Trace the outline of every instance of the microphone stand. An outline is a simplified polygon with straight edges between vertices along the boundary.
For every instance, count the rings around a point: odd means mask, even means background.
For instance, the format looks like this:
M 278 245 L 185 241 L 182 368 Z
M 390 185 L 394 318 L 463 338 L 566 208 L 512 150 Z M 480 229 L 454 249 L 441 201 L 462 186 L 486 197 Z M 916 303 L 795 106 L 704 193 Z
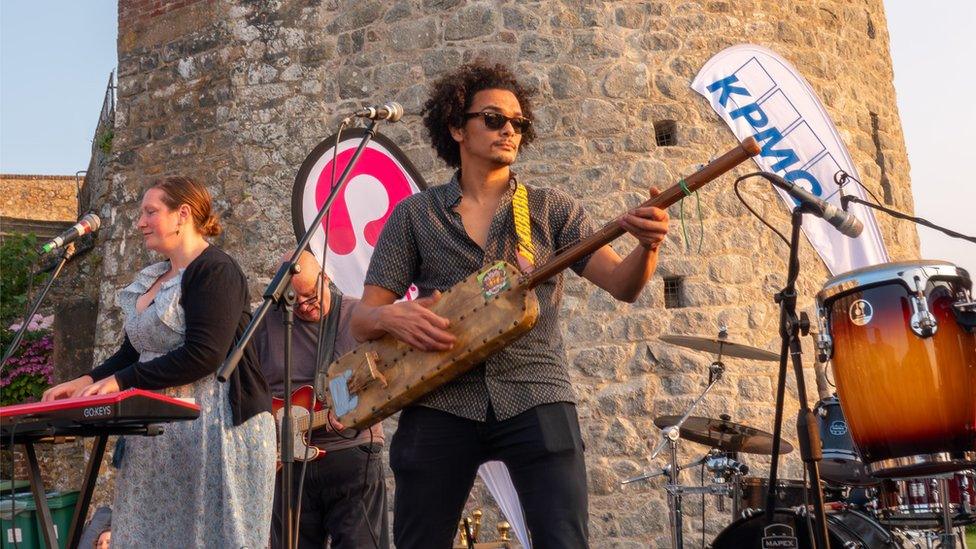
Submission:
M 814 498 L 815 523 L 814 532 L 815 549 L 829 549 L 823 495 L 820 479 L 819 465 L 822 455 L 817 421 L 807 402 L 805 380 L 802 369 L 800 333 L 808 333 L 810 320 L 804 315 L 797 317 L 795 283 L 799 273 L 798 251 L 800 231 L 803 213 L 816 213 L 811 205 L 804 203 L 793 209 L 791 218 L 792 228 L 786 286 L 774 296 L 774 301 L 780 305 L 780 334 L 782 339 L 776 400 L 772 455 L 765 509 L 765 524 L 773 524 L 777 494 L 777 479 L 784 400 L 785 382 L 788 356 L 792 357 L 797 386 L 799 409 L 797 421 L 797 434 L 801 456 L 808 473 Z
M 297 517 L 293 517 L 292 486 L 294 459 L 294 421 L 291 402 L 291 343 L 295 294 L 291 286 L 292 277 L 300 271 L 297 261 L 302 251 L 307 248 L 311 239 L 347 181 L 352 170 L 370 140 L 375 136 L 378 120 L 370 120 L 361 141 L 317 215 L 298 244 L 291 258 L 282 264 L 263 294 L 264 301 L 253 313 L 251 320 L 238 341 L 218 370 L 217 379 L 221 382 L 226 382 L 234 371 L 243 356 L 244 351 L 272 305 L 277 304 L 284 307 L 285 340 L 283 414 L 281 424 L 281 439 L 280 450 L 282 467 L 281 484 L 283 535 L 284 547 L 291 549 L 297 540 L 296 531 Z
M 60 274 L 63 268 L 66 264 L 75 254 L 75 247 L 74 243 L 69 243 L 64 248 L 60 259 L 53 271 L 51 273 L 41 291 L 35 299 L 20 328 L 14 338 L 8 346 L 0 362 L 0 367 L 6 364 L 18 348 L 27 330 L 28 326 L 50 289 L 54 281 Z

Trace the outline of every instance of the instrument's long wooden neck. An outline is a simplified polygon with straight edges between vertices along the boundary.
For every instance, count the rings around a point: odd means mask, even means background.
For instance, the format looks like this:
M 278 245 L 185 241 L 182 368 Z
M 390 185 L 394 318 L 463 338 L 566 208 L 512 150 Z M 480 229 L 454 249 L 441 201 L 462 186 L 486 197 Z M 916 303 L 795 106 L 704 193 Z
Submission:
M 711 162 L 683 180 L 643 203 L 641 207 L 652 206 L 667 208 L 685 196 L 730 170 L 745 160 L 759 153 L 760 149 L 754 138 L 748 137 L 736 147 Z M 562 271 L 581 258 L 593 252 L 622 235 L 625 231 L 620 227 L 619 218 L 616 218 L 594 234 L 567 249 L 522 278 L 518 286 L 533 288 Z

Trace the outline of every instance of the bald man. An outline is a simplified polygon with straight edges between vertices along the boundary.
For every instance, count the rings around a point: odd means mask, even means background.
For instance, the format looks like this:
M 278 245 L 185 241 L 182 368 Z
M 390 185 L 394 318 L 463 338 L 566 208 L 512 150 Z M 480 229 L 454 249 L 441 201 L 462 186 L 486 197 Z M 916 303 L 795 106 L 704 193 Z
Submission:
M 324 457 L 308 463 L 303 491 L 297 539 L 300 549 L 322 549 L 331 538 L 331 548 L 389 548 L 388 519 L 382 458 L 383 436 L 382 426 L 378 424 L 360 433 L 350 429 L 337 432 L 328 426 L 312 431 L 309 444 L 326 451 Z M 301 271 L 291 281 L 297 296 L 292 344 L 292 388 L 314 384 L 316 369 L 315 362 L 320 320 L 329 322 L 331 315 L 339 315 L 331 352 L 326 358 L 325 368 L 333 360 L 356 347 L 357 343 L 349 329 L 351 312 L 359 300 L 329 291 L 328 279 L 322 296 L 318 291 L 319 264 L 312 254 L 304 251 L 298 261 Z M 271 309 L 254 338 L 262 369 L 274 396 L 283 397 L 284 377 L 284 332 L 282 311 Z M 274 548 L 282 547 L 282 529 L 279 474 L 275 497 L 272 542 Z M 296 450 L 295 491 L 300 477 L 303 453 Z M 332 337 L 326 333 L 326 345 L 332 345 Z

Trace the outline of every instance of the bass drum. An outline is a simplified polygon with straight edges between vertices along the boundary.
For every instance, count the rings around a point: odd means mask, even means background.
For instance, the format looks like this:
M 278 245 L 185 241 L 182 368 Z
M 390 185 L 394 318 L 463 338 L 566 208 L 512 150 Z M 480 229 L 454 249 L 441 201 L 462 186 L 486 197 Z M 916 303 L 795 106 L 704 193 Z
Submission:
M 774 547 L 781 548 L 813 549 L 812 534 L 808 526 L 816 519 L 812 516 L 808 518 L 802 511 L 790 509 L 777 509 L 774 514 L 774 523 L 767 525 L 762 512 L 737 520 L 720 533 L 710 545 L 711 549 L 762 549 Z M 829 546 L 833 548 L 870 549 L 897 548 L 901 547 L 892 534 L 868 515 L 852 510 L 843 510 L 827 514 Z

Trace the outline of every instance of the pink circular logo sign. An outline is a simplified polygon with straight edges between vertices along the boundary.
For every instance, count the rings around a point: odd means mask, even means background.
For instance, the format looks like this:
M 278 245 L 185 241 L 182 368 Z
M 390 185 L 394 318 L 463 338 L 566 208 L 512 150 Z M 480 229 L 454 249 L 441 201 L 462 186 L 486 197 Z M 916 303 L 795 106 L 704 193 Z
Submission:
M 351 171 L 347 182 L 333 203 L 331 210 L 313 236 L 309 246 L 334 283 L 344 294 L 357 297 L 361 295 L 366 271 L 373 251 L 385 224 L 396 205 L 405 198 L 426 188 L 426 184 L 403 152 L 392 141 L 378 133 L 370 142 Z M 296 238 L 302 237 L 330 195 L 333 184 L 333 166 L 336 181 L 348 165 L 365 132 L 358 127 L 343 133 L 333 162 L 334 135 L 320 143 L 302 164 L 294 186 L 292 198 L 292 215 Z M 410 299 L 416 296 L 416 289 L 412 286 L 406 297 Z M 322 229 L 328 229 L 328 246 L 324 253 L 325 233 Z

